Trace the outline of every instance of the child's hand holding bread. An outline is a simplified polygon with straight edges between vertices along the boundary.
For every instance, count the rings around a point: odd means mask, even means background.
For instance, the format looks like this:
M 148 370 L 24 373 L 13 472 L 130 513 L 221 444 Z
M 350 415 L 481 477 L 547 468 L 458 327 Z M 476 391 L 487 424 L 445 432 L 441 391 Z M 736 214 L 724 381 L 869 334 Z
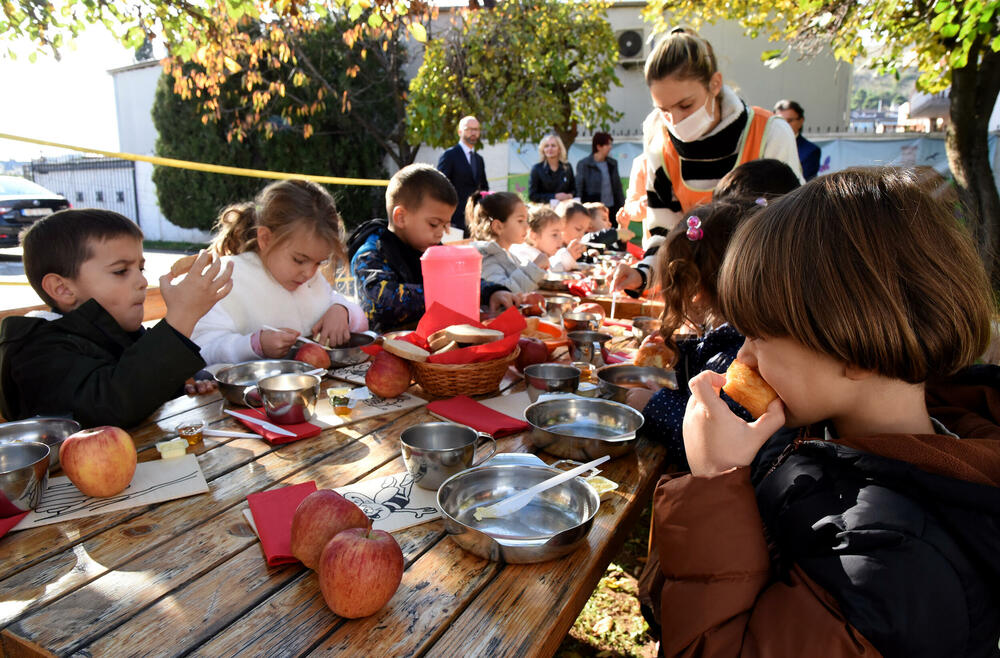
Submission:
M 718 475 L 734 468 L 749 465 L 761 447 L 785 422 L 784 406 L 776 395 L 766 407 L 766 411 L 755 422 L 747 423 L 733 413 L 719 395 L 724 385 L 733 390 L 733 385 L 727 385 L 727 376 L 711 371 L 703 371 L 689 381 L 691 394 L 683 422 L 683 435 L 686 454 L 693 475 L 700 476 Z M 735 389 L 738 396 L 743 393 L 737 384 Z

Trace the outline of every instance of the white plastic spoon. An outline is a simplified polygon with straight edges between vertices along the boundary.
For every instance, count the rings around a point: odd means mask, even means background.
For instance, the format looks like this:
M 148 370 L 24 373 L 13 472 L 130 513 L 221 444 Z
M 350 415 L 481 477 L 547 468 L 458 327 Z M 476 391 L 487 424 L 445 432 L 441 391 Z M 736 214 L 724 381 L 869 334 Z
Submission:
M 474 512 L 474 517 L 478 520 L 485 518 L 496 518 L 506 516 L 521 509 L 530 503 L 535 496 L 544 491 L 569 480 L 609 460 L 610 456 L 607 455 L 545 480 L 527 489 L 494 504 L 477 508 Z

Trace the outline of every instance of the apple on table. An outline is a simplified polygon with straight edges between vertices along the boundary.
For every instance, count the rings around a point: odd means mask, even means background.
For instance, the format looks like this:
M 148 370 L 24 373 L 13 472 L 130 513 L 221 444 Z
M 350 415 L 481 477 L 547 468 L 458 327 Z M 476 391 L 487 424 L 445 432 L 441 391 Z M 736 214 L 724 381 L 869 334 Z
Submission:
M 384 350 L 375 355 L 365 375 L 365 383 L 371 393 L 379 397 L 387 399 L 397 397 L 403 394 L 410 385 L 412 377 L 410 364 L 405 360 Z
M 367 528 L 371 526 L 371 521 L 359 507 L 340 494 L 330 489 L 321 489 L 311 493 L 301 501 L 294 512 L 291 529 L 291 553 L 310 569 L 317 569 L 320 556 L 326 544 L 338 533 L 348 528 L 361 527 Z
M 131 436 L 121 428 L 110 426 L 103 426 L 76 432 L 65 439 L 59 450 L 59 458 L 62 470 L 76 487 L 87 496 L 104 497 L 116 495 L 125 489 L 132 480 L 137 465 L 137 452 Z
M 347 618 L 358 618 L 372 615 L 392 599 L 401 582 L 404 568 L 404 560 L 401 549 L 395 539 L 385 531 L 366 528 L 351 528 L 340 532 L 329 541 L 323 550 L 318 568 L 320 588 L 327 606 L 337 615 Z
M 296 352 L 294 359 L 310 364 L 315 368 L 329 369 L 331 365 L 331 360 L 329 354 L 325 349 L 318 345 L 310 343 L 303 343 Z

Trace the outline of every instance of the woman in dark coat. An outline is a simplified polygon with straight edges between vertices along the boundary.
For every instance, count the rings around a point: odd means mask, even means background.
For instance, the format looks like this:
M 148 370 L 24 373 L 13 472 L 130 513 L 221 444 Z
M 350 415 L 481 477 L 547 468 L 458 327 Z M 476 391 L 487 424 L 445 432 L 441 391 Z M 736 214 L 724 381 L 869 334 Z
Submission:
M 624 194 L 617 161 L 609 156 L 613 140 L 610 134 L 603 132 L 596 132 L 592 139 L 592 153 L 577 163 L 577 195 L 583 203 L 590 202 L 601 202 L 609 209 L 610 217 L 616 218 L 618 210 L 624 205 Z
M 533 166 L 530 173 L 529 200 L 536 203 L 548 203 L 553 199 L 560 201 L 573 198 L 575 191 L 575 180 L 573 170 L 567 161 L 567 151 L 560 137 L 551 133 L 542 139 L 538 148 L 541 159 L 539 163 Z

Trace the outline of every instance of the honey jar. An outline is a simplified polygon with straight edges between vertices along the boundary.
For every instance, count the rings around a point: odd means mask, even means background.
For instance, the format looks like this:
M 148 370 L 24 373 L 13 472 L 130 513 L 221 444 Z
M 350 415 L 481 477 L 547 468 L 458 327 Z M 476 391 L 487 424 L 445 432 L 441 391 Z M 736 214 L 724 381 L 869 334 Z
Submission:
M 334 411 L 338 416 L 348 416 L 351 414 L 350 399 L 349 400 L 350 387 L 333 387 L 326 390 L 327 394 Z
M 203 421 L 191 421 L 179 425 L 176 429 L 178 435 L 186 440 L 189 446 L 195 446 L 202 442 L 203 438 L 203 432 L 205 424 Z

